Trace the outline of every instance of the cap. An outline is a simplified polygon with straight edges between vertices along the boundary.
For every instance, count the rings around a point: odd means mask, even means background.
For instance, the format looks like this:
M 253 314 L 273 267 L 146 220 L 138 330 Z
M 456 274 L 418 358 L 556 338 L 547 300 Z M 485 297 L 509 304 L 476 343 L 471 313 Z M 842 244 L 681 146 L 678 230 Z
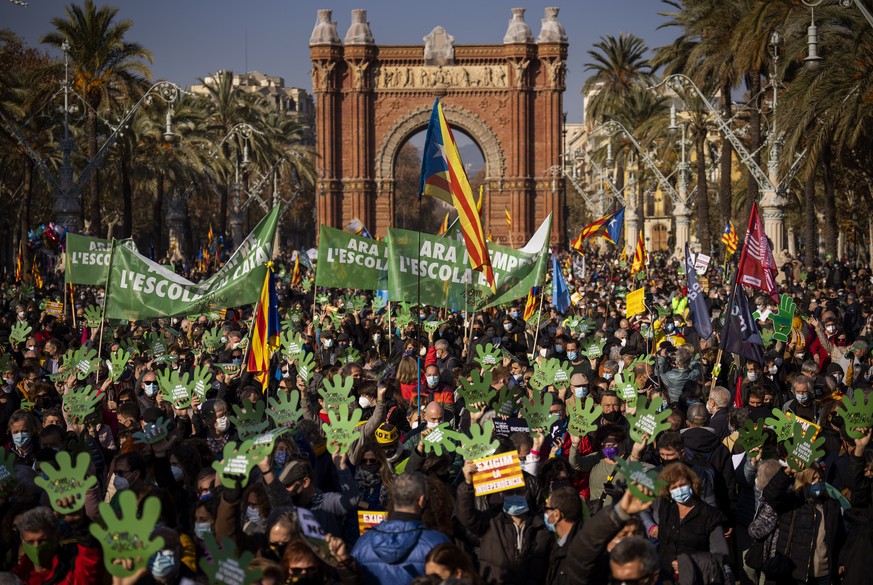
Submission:
M 854 352 L 859 352 L 868 350 L 869 348 L 868 344 L 862 340 L 857 340 L 851 345 L 850 350 Z
M 279 476 L 279 481 L 286 487 L 291 485 L 307 477 L 312 477 L 313 473 L 312 468 L 308 462 L 300 459 L 293 459 L 285 466 Z
M 375 430 L 375 436 L 377 443 L 381 446 L 389 446 L 399 442 L 399 433 L 396 427 L 389 423 L 383 423 Z
M 345 332 L 341 332 L 337 337 L 337 341 L 341 342 L 350 340 L 349 335 Z

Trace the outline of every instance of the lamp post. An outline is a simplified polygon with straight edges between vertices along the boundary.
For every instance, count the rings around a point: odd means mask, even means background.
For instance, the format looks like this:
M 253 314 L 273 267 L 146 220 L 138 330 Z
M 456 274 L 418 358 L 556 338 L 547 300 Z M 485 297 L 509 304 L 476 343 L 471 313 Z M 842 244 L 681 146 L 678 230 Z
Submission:
M 234 245 L 238 246 L 242 242 L 244 218 L 243 216 L 244 208 L 241 201 L 241 194 L 248 191 L 247 186 L 248 173 L 247 168 L 250 162 L 249 157 L 249 142 L 254 134 L 263 135 L 263 133 L 244 121 L 232 127 L 219 143 L 212 156 L 217 157 L 221 148 L 228 139 L 235 136 L 241 138 L 243 142 L 242 159 L 234 162 L 234 180 L 229 189 L 231 196 L 230 200 L 229 221 L 231 235 Z M 242 177 L 243 183 L 240 182 L 240 167 L 242 167 Z
M 592 159 L 584 149 L 577 149 L 560 155 L 564 163 L 560 165 L 556 165 L 546 170 L 547 176 L 555 176 L 561 173 L 571 183 L 583 199 L 589 212 L 597 217 L 605 214 L 608 203 L 613 197 L 623 203 L 621 192 L 607 175 L 602 167 Z M 577 169 L 578 161 L 583 158 L 591 166 L 598 175 L 599 183 L 596 197 L 590 196 L 579 180 Z M 607 195 L 604 185 L 608 186 L 611 190 L 611 194 Z M 571 169 L 567 169 L 566 160 L 571 160 Z
M 678 185 L 679 205 L 674 207 L 674 213 L 676 220 L 676 246 L 672 257 L 677 258 L 684 253 L 685 245 L 690 239 L 690 223 L 691 211 L 687 204 L 688 198 L 688 172 L 691 166 L 686 157 L 686 147 L 690 142 L 686 137 L 687 124 L 677 125 L 677 113 L 675 104 L 671 104 L 670 111 L 670 124 L 667 130 L 675 132 L 681 129 L 680 145 L 681 149 L 681 157 L 678 170 L 679 172 Z
M 804 64 L 809 71 L 813 72 L 819 69 L 822 59 L 818 52 L 818 39 L 817 28 L 814 21 L 814 9 L 822 4 L 825 0 L 802 0 L 803 4 L 811 8 L 811 23 L 807 30 L 808 46 L 808 52 L 807 56 L 804 60 Z M 854 4 L 856 8 L 860 11 L 872 28 L 873 26 L 873 15 L 860 0 L 839 0 L 839 4 L 844 8 L 847 8 Z

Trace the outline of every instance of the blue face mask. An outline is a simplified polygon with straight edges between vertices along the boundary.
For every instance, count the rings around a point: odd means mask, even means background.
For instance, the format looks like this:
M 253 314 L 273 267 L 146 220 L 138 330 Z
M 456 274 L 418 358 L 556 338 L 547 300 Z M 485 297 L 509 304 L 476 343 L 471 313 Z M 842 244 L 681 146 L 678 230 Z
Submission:
M 670 494 L 672 499 L 676 502 L 682 504 L 686 503 L 690 500 L 693 495 L 692 489 L 690 485 L 684 485 L 670 490 Z
M 574 387 L 574 394 L 576 398 L 581 399 L 585 398 L 588 395 L 589 391 L 587 386 L 583 386 L 579 387 Z
M 27 432 L 20 432 L 18 433 L 13 433 L 12 437 L 14 445 L 18 448 L 21 449 L 25 448 L 29 446 L 31 442 L 31 434 Z
M 567 351 L 566 354 L 567 358 L 571 361 L 575 361 L 577 359 L 578 353 L 579 352 L 571 351 Z
M 529 511 L 529 507 L 526 498 L 522 495 L 513 495 L 504 497 L 503 511 L 510 516 L 521 516 Z
M 544 522 L 546 527 L 549 532 L 555 533 L 556 531 L 556 525 L 551 523 L 550 522 L 548 516 L 548 512 L 544 512 Z
M 814 498 L 819 498 L 823 496 L 826 492 L 826 487 L 824 482 L 819 481 L 812 483 L 809 487 L 810 495 Z
M 154 554 L 149 561 L 148 568 L 154 577 L 161 578 L 167 577 L 173 573 L 175 569 L 175 556 L 173 552 L 165 550 L 162 550 Z

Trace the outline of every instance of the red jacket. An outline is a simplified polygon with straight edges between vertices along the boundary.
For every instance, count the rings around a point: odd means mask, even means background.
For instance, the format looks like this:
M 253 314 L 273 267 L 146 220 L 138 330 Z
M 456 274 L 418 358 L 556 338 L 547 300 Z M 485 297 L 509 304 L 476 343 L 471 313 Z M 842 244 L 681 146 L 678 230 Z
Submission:
M 20 578 L 23 585 L 42 585 L 58 570 L 67 572 L 65 575 L 54 581 L 57 585 L 90 585 L 99 582 L 102 571 L 102 554 L 100 548 L 91 548 L 78 543 L 76 555 L 72 562 L 73 566 L 71 571 L 68 566 L 59 566 L 59 558 L 55 556 L 51 570 L 37 572 L 29 558 L 25 555 L 20 557 L 17 565 L 11 571 Z
M 436 364 L 435 346 L 431 345 L 429 348 L 425 357 L 424 367 L 419 372 L 420 382 L 422 390 L 422 395 L 426 395 L 428 390 L 424 373 L 429 365 Z M 414 404 L 417 399 L 418 389 L 418 384 L 414 381 L 407 383 L 400 383 L 400 389 L 403 397 L 409 404 Z

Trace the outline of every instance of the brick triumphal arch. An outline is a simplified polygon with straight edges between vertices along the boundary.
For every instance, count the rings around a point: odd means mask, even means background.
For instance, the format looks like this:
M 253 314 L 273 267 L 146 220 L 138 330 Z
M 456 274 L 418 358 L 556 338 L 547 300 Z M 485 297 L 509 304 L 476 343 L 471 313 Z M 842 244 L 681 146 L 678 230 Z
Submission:
M 564 178 L 552 176 L 549 170 L 560 163 L 563 100 L 568 40 L 555 8 L 548 8 L 536 39 L 524 19 L 524 9 L 514 9 L 502 45 L 454 45 L 452 36 L 439 26 L 424 38 L 424 45 L 376 45 L 364 10 L 353 10 L 351 26 L 341 41 L 329 10 L 320 10 L 310 41 L 313 89 L 316 97 L 316 126 L 319 175 L 316 198 L 320 223 L 340 228 L 356 217 L 380 236 L 394 223 L 394 162 L 401 146 L 414 134 L 426 128 L 435 96 L 440 96 L 450 125 L 468 134 L 483 150 L 486 172 L 483 223 L 504 240 L 510 231 L 504 218 L 504 208 L 509 210 L 513 219 L 512 234 L 516 243 L 529 236 L 550 211 L 553 215 L 552 241 L 564 241 Z

